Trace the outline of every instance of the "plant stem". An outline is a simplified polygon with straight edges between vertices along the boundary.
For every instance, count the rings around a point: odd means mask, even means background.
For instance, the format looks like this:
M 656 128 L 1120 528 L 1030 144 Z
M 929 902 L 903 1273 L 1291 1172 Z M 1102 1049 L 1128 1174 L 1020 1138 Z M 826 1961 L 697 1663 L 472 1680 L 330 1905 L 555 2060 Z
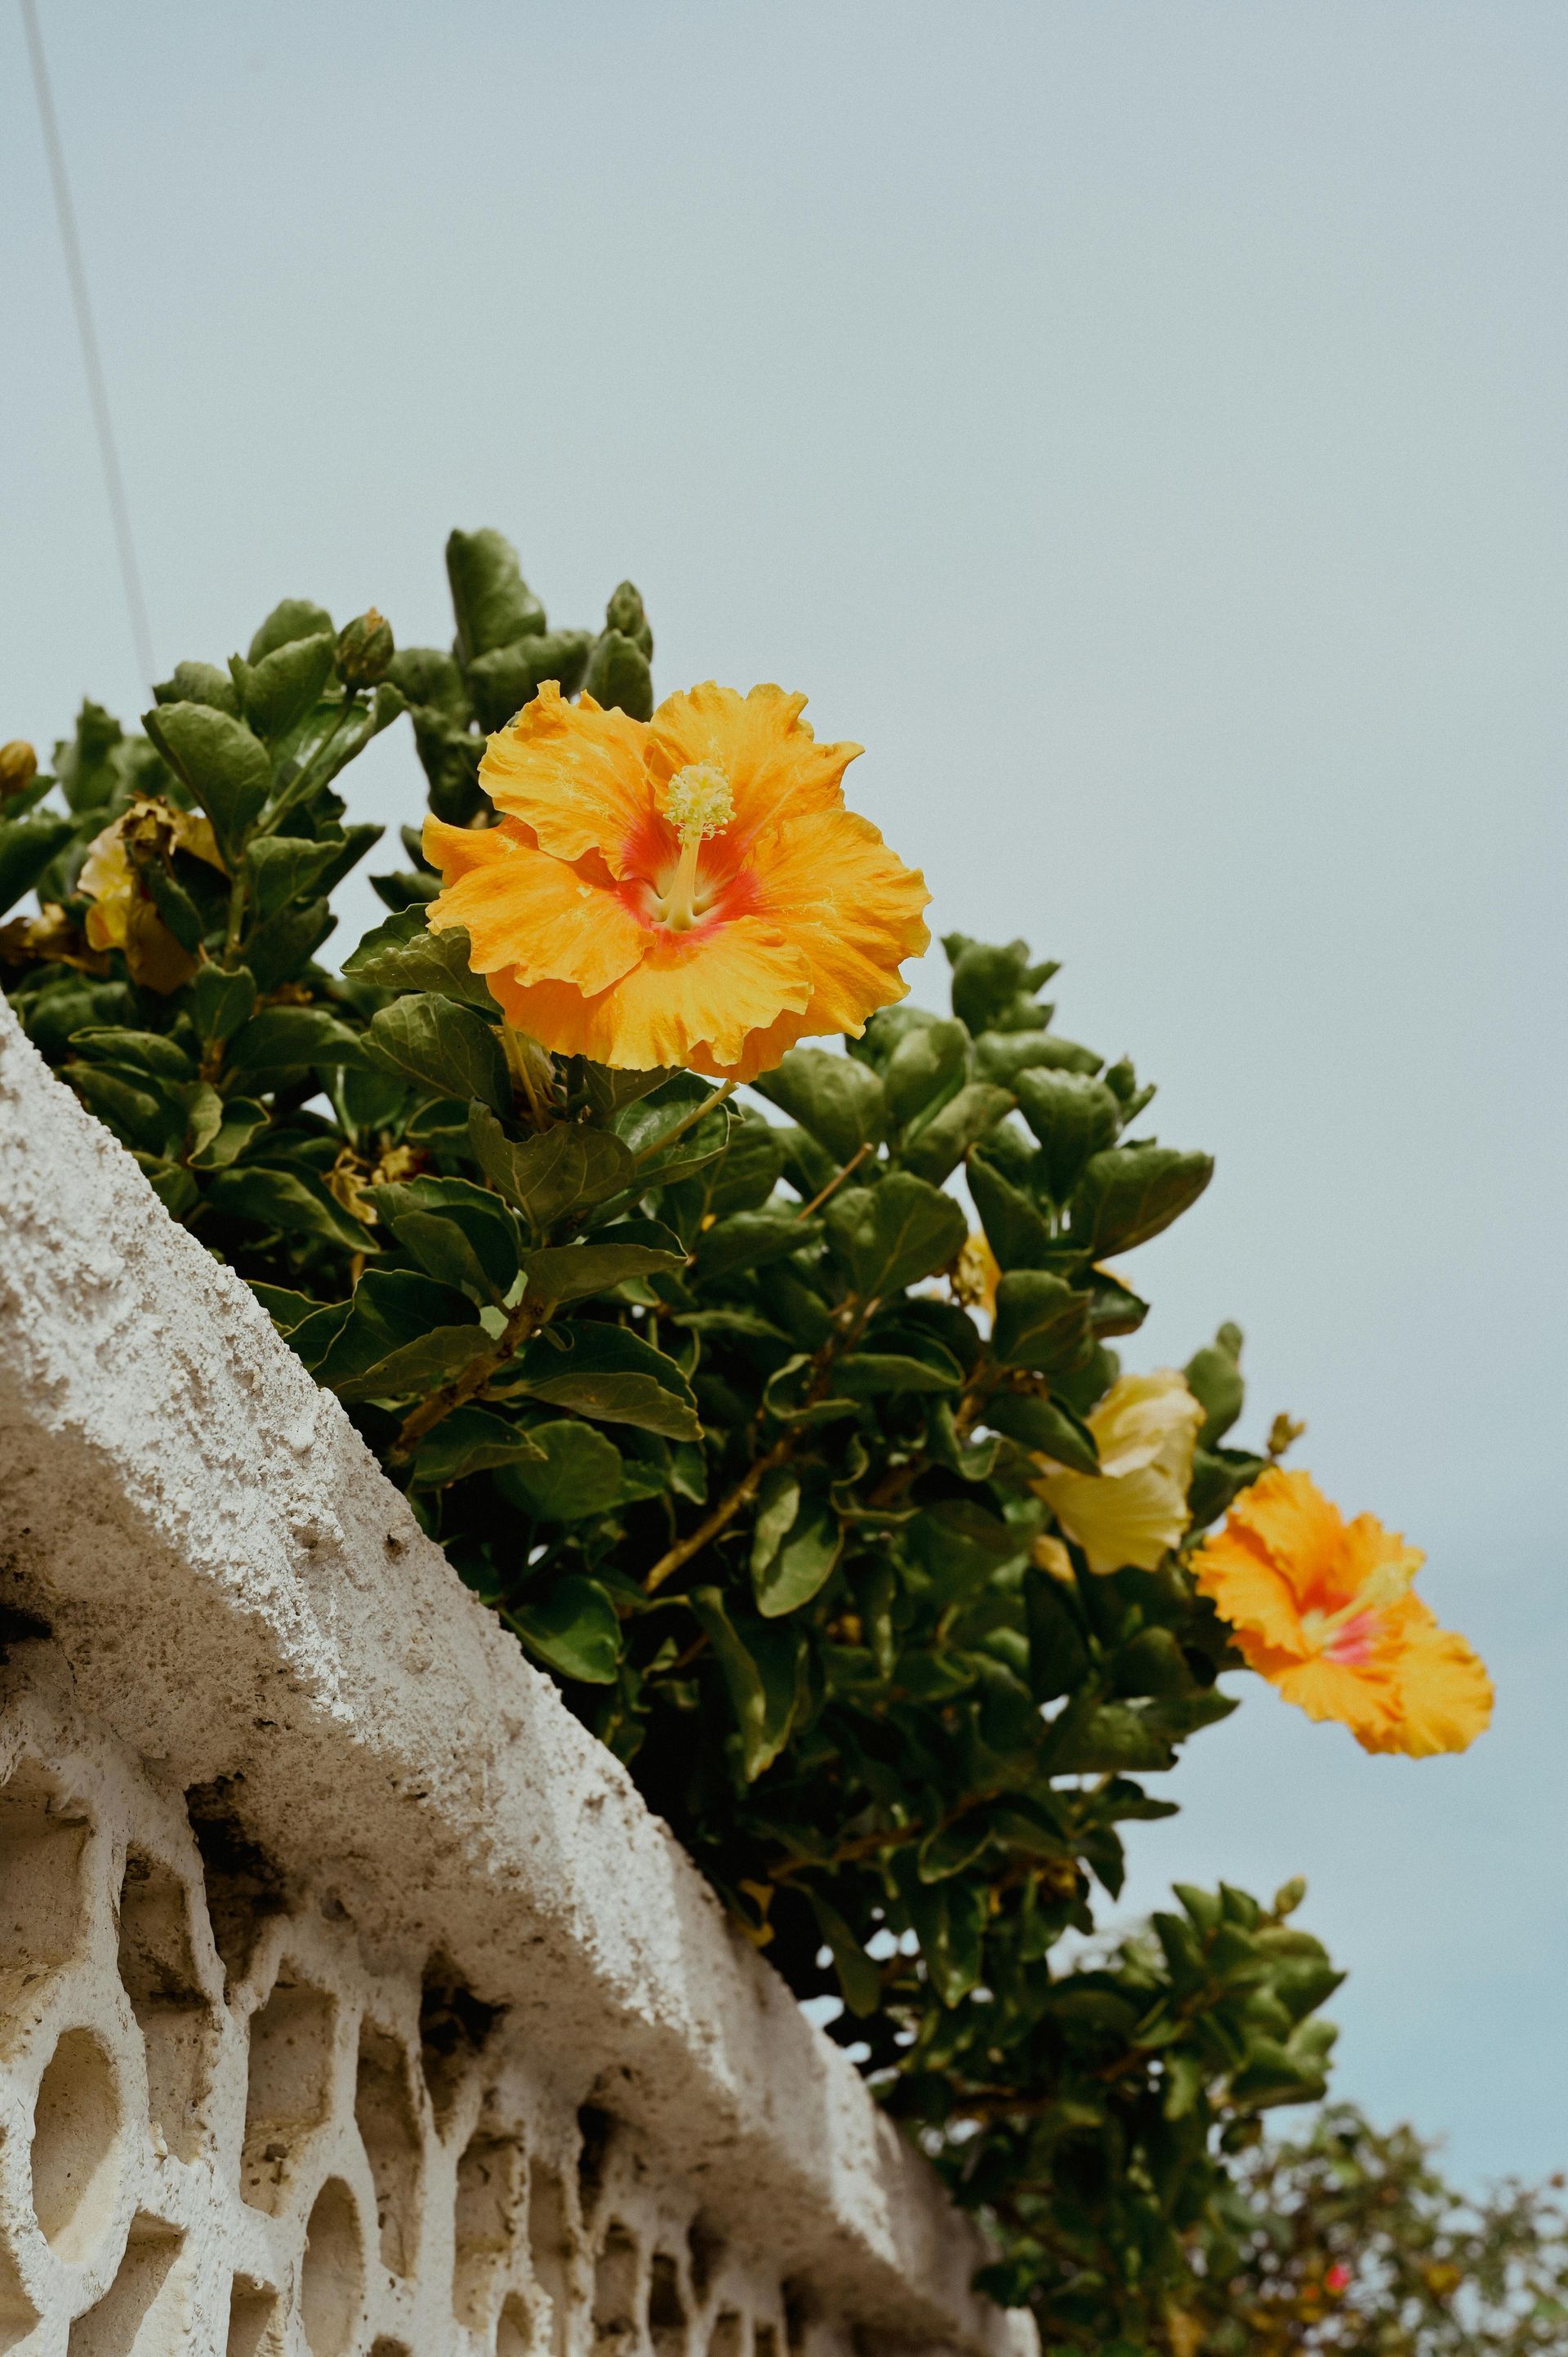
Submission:
M 708 1114 L 732 1097 L 738 1083 L 727 1081 L 682 1118 L 670 1130 L 661 1134 L 634 1157 L 634 1167 L 654 1155 L 663 1152 L 684 1135 Z
M 872 1151 L 872 1147 L 868 1140 L 861 1146 L 846 1164 L 835 1175 L 796 1215 L 797 1221 L 802 1221 L 819 1210 Z
M 651 1569 L 644 1584 L 645 1592 L 651 1594 L 715 1537 L 750 1500 L 767 1472 L 787 1460 L 794 1447 L 794 1435 L 786 1431 L 767 1453 L 756 1459 L 732 1491 L 704 1517 L 693 1531 L 665 1552 Z
M 490 1351 L 478 1354 L 458 1376 L 430 1396 L 405 1417 L 389 1458 L 392 1463 L 406 1462 L 419 1441 L 456 1408 L 468 1403 L 482 1392 L 495 1373 L 538 1323 L 538 1305 L 526 1297 L 511 1314 Z

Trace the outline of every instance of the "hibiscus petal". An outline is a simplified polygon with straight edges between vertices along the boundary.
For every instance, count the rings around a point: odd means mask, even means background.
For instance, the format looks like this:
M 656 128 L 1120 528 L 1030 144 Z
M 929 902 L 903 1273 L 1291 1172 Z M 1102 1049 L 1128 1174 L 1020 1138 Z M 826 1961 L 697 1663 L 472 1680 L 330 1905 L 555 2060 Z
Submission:
M 1219 1616 L 1234 1630 L 1244 1652 L 1250 1643 L 1265 1645 L 1289 1659 L 1302 1659 L 1309 1650 L 1302 1631 L 1294 1590 L 1278 1565 L 1251 1533 L 1238 1525 L 1234 1510 L 1224 1529 L 1207 1538 L 1192 1564 L 1198 1592 L 1212 1601 Z
M 1188 1519 L 1185 1488 L 1157 1468 L 1150 1466 L 1118 1478 L 1083 1476 L 1068 1473 L 1046 1478 L 1031 1485 L 1046 1500 L 1069 1535 L 1082 1547 L 1091 1571 L 1105 1575 L 1128 1566 L 1153 1571 L 1185 1533 Z
M 738 860 L 757 835 L 787 814 L 791 825 L 811 811 L 842 807 L 842 779 L 849 762 L 864 748 L 854 743 L 818 744 L 811 726 L 800 717 L 807 699 L 772 685 L 758 685 L 745 695 L 710 681 L 664 699 L 649 726 L 647 759 L 650 774 L 659 786 L 684 767 L 710 763 L 724 772 L 735 799 L 736 816 L 722 838 L 727 852 Z
M 921 914 L 931 898 L 921 874 L 904 866 L 868 820 L 839 808 L 791 815 L 789 825 L 770 831 L 755 845 L 750 863 L 757 882 L 757 913 L 771 919 L 800 945 L 810 965 L 812 985 L 805 1028 L 812 1032 L 860 1034 L 870 1013 L 908 995 L 897 969 L 904 959 L 923 954 L 931 938 Z
M 426 823 L 425 854 L 442 867 L 447 886 L 430 906 L 428 920 L 434 930 L 460 925 L 470 933 L 472 971 L 489 974 L 504 968 L 520 987 L 550 979 L 569 983 L 587 996 L 604 992 L 639 962 L 650 933 L 628 910 L 604 876 L 601 862 L 573 865 L 531 846 L 522 830 L 506 825 L 479 831 L 451 828 L 435 821 Z
M 1286 1581 L 1301 1607 L 1337 1611 L 1356 1591 L 1346 1582 L 1343 1555 L 1345 1525 L 1337 1509 L 1318 1489 L 1308 1473 L 1271 1468 L 1235 1501 L 1230 1521 L 1253 1535 Z
M 1276 1667 L 1263 1667 L 1261 1662 L 1252 1662 L 1285 1698 L 1317 1721 L 1337 1721 L 1348 1727 L 1366 1749 L 1391 1748 L 1385 1739 L 1398 1726 L 1398 1700 L 1392 1679 L 1376 1668 L 1352 1669 L 1319 1655 L 1305 1662 L 1283 1662 Z
M 1376 1740 L 1362 1739 L 1369 1751 L 1398 1751 L 1415 1758 L 1463 1751 L 1490 1723 L 1495 1695 L 1483 1663 L 1463 1637 L 1440 1626 L 1427 1607 L 1409 1597 L 1391 1615 L 1400 1641 L 1391 1663 L 1398 1725 Z
M 602 709 L 586 694 L 575 705 L 562 700 L 557 683 L 546 682 L 510 726 L 489 737 L 479 772 L 481 784 L 498 807 L 532 827 L 542 848 L 569 861 L 598 847 L 617 877 L 649 872 L 639 861 L 638 844 L 652 821 L 660 825 L 644 759 L 648 726 L 618 710 Z
M 800 953 L 771 926 L 743 918 L 705 933 L 671 934 L 650 928 L 640 961 L 604 992 L 592 996 L 553 981 L 521 986 L 504 973 L 492 976 L 489 986 L 516 1026 L 547 1040 L 558 1053 L 579 1053 L 608 1065 L 638 1070 L 716 1060 L 726 1077 L 736 1077 L 748 1033 L 772 1023 L 782 1011 L 805 1006 L 810 978 Z

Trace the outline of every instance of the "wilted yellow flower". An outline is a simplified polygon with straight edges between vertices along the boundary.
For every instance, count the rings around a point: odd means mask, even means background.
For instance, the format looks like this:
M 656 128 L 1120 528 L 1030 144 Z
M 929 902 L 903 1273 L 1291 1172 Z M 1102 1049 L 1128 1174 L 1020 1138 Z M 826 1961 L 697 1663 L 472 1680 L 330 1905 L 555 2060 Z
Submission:
M 1047 1503 L 1069 1538 L 1080 1546 L 1093 1573 L 1108 1574 L 1127 1566 L 1151 1571 L 1185 1534 L 1188 1521 L 1187 1495 L 1197 1437 L 1206 1415 L 1178 1372 L 1169 1369 L 1118 1378 L 1087 1420 L 1098 1448 L 1101 1471 L 1096 1476 L 1056 1469 L 1031 1485 Z
M 87 942 L 95 950 L 121 949 L 134 980 L 163 994 L 179 987 L 195 971 L 199 959 L 184 949 L 166 925 L 138 869 L 138 862 L 163 858 L 175 850 L 181 850 L 226 873 L 210 823 L 201 813 L 186 811 L 154 797 L 138 798 L 91 842 L 78 879 L 78 890 L 93 901 L 86 920 Z
M 28 741 L 17 738 L 0 744 L 0 799 L 26 790 L 37 775 L 38 765 L 35 749 Z
M 969 1236 L 953 1266 L 950 1284 L 955 1299 L 962 1306 L 980 1309 L 987 1318 L 994 1318 L 997 1288 L 1002 1272 L 983 1231 L 973 1231 Z
M 1345 1723 L 1366 1750 L 1421 1756 L 1464 1749 L 1490 1721 L 1493 1695 L 1484 1665 L 1463 1637 L 1441 1628 L 1430 1609 L 1410 1591 L 1424 1555 L 1367 1513 L 1348 1523 L 1305 1472 L 1271 1469 L 1236 1500 L 1222 1529 L 1207 1539 L 1193 1561 L 1197 1585 L 1230 1625 L 1244 1660 L 1313 1718 Z
M 861 1033 L 871 1012 L 907 995 L 898 965 L 928 946 L 925 883 L 889 851 L 873 824 L 844 808 L 841 780 L 857 745 L 819 745 L 800 716 L 806 699 L 764 685 L 745 695 L 710 683 L 667 698 L 646 725 L 585 696 L 573 705 L 549 683 L 488 746 L 479 778 L 503 817 L 493 829 L 463 829 L 427 820 L 424 847 L 446 885 L 428 910 L 432 927 L 466 926 L 472 961 L 513 1025 L 551 1049 L 634 1070 L 683 1064 L 736 1082 L 757 1078 L 807 1033 Z

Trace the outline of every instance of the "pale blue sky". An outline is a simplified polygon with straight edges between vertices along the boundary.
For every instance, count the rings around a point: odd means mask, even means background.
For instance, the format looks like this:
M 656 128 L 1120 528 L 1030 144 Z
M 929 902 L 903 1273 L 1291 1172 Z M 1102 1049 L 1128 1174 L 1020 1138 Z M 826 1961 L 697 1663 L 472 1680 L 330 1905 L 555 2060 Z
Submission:
M 1310 1419 L 1303 1458 L 1349 1510 L 1372 1507 L 1429 1548 L 1428 1596 L 1487 1652 L 1500 1689 L 1497 1728 L 1463 1761 L 1373 1761 L 1253 1687 L 1239 1717 L 1197 1740 L 1175 1783 L 1187 1813 L 1140 1835 L 1134 1897 L 1150 1904 L 1172 1875 L 1313 1882 L 1307 1914 L 1353 1974 L 1340 1998 L 1343 2092 L 1447 2135 L 1465 2172 L 1568 2165 L 1568 1840 L 1564 1828 L 1563 757 L 1568 16 L 1539 0 L 1275 5 L 201 5 L 40 0 L 160 662 L 226 655 L 283 593 L 385 608 L 406 641 L 447 632 L 440 548 L 450 525 L 501 524 L 561 621 L 590 620 L 625 573 L 646 591 L 664 689 L 708 675 L 806 688 L 820 728 L 865 742 L 853 794 L 933 885 L 937 920 L 1064 956 L 1061 1024 L 1161 1081 L 1160 1134 L 1217 1150 L 1220 1174 L 1202 1207 L 1136 1264 L 1158 1301 L 1139 1360 L 1181 1359 L 1228 1314 L 1247 1328 L 1259 1430 L 1276 1405 Z M 16 10 L 0 11 L 0 311 L 5 328 L 0 731 L 50 738 L 87 689 L 129 716 L 139 698 Z M 353 774 L 357 815 L 413 816 L 418 779 L 403 729 Z

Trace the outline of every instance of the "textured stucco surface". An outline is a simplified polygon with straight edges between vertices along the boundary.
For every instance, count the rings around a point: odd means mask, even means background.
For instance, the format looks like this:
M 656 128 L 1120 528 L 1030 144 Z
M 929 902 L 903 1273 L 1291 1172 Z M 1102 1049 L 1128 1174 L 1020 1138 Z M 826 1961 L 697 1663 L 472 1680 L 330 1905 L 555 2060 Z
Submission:
M 248 1829 L 322 1905 L 403 1953 L 444 1951 L 483 1998 L 502 2006 L 567 2104 L 598 2103 L 682 2169 L 717 2222 L 871 2330 L 997 2352 L 1033 2350 L 1033 2329 L 977 2301 L 967 2287 L 979 2245 L 834 2048 L 805 2021 L 779 1980 L 741 1940 L 667 1830 L 424 1537 L 333 1399 L 317 1389 L 242 1286 L 165 1213 L 133 1161 L 48 1071 L 0 1005 L 0 1604 L 41 1616 L 70 1665 L 75 1698 L 174 1792 L 227 1779 Z

